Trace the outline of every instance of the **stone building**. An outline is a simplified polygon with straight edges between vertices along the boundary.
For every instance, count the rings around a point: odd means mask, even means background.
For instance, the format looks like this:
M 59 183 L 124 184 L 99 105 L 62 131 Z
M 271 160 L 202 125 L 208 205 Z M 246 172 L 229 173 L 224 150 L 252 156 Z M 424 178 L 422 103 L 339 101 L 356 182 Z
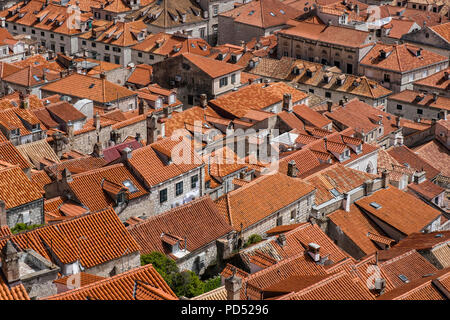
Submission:
M 15 244 L 17 250 L 24 251 L 31 249 L 48 261 L 57 266 L 62 276 L 76 274 L 82 271 L 104 277 L 109 277 L 140 266 L 140 247 L 131 236 L 117 216 L 113 209 L 109 208 L 105 210 L 72 218 L 62 222 L 50 224 L 30 231 L 4 237 L 0 241 L 0 247 L 4 247 L 8 240 Z
M 421 29 L 417 31 L 406 34 L 401 37 L 402 41 L 413 44 L 413 45 L 422 47 L 427 50 L 431 51 L 444 56 L 448 56 L 450 53 L 450 40 L 447 35 L 450 30 L 450 22 L 440 24 L 431 26 L 425 26 Z
M 202 38 L 206 40 L 208 37 L 208 12 L 201 8 L 198 2 L 187 0 L 163 0 L 161 1 L 154 1 L 129 14 L 124 17 L 125 21 L 134 21 L 139 20 L 146 24 L 148 32 L 154 34 L 162 32 L 173 34 L 179 32 L 194 38 Z
M 241 73 L 243 67 L 189 53 L 184 53 L 153 65 L 153 81 L 165 88 L 177 88 L 177 96 L 185 105 L 190 106 L 194 105 L 198 103 L 200 94 L 206 94 L 209 99 L 213 99 L 221 95 L 241 86 Z
M 243 245 L 250 235 L 255 234 L 263 235 L 268 230 L 276 226 L 278 226 L 308 221 L 315 196 L 315 191 L 314 187 L 307 183 L 279 173 L 265 175 L 258 178 L 238 189 L 230 192 L 215 201 L 219 211 L 238 234 L 238 247 Z
M 283 56 L 280 60 L 268 58 L 260 58 L 256 66 L 248 72 L 270 80 L 289 82 L 297 88 L 307 92 L 327 99 L 336 104 L 341 100 L 357 98 L 374 107 L 385 108 L 387 103 L 387 98 L 392 92 L 385 88 L 378 83 L 364 76 L 359 77 L 357 76 L 343 73 L 335 67 L 331 67 L 317 63 L 307 61 Z
M 19 222 L 27 225 L 39 225 L 44 223 L 44 215 L 43 208 L 44 200 L 43 196 L 36 186 L 32 183 L 19 166 L 15 166 L 3 163 L 0 169 L 0 178 L 3 183 L 0 189 L 0 226 L 8 225 L 11 228 L 15 227 Z
M 41 1 L 34 0 L 26 2 L 22 2 L 11 8 L 2 11 L 1 26 L 7 28 L 12 35 L 27 34 L 31 35 L 31 39 L 39 43 L 39 45 L 55 52 L 60 52 L 68 55 L 73 54 L 79 51 L 78 42 L 78 37 L 82 34 L 90 29 L 92 25 L 92 19 L 86 15 L 82 15 L 80 11 L 71 6 L 68 7 L 63 5 L 51 3 L 48 1 Z
M 106 76 L 102 74 L 99 79 L 88 76 L 74 73 L 58 81 L 45 85 L 41 88 L 42 98 L 48 97 L 57 94 L 64 97 L 67 97 L 66 100 L 73 104 L 83 99 L 88 99 L 93 101 L 94 105 L 108 111 L 116 108 L 125 111 L 133 110 L 137 109 L 137 93 L 134 92 L 121 86 L 106 80 Z
M 189 37 L 188 35 L 179 33 L 174 34 L 164 33 L 158 33 L 156 34 L 151 34 L 143 41 L 133 46 L 131 56 L 133 61 L 137 62 L 137 64 L 147 64 L 152 65 L 171 57 L 179 55 L 183 53 L 191 53 L 204 56 L 210 55 L 211 46 L 207 41 L 201 38 L 197 38 Z
M 56 294 L 56 288 L 52 282 L 58 277 L 59 267 L 43 257 L 38 253 L 31 249 L 19 250 L 13 242 L 9 240 L 4 245 L 1 251 L 1 257 L 2 271 L 7 284 L 14 287 L 18 285 L 23 285 L 29 298 L 33 300 Z
M 365 74 L 358 69 L 361 61 L 372 48 L 376 39 L 375 35 L 369 32 L 331 25 L 314 24 L 306 22 L 299 22 L 294 27 L 277 32 L 278 42 L 277 55 L 279 59 L 284 56 L 323 64 L 331 66 L 335 66 L 348 74 Z
M 448 67 L 448 56 L 443 56 L 410 44 L 392 45 L 376 44 L 365 56 L 361 61 L 359 72 L 378 82 L 383 86 L 395 92 L 399 92 L 408 89 L 412 89 L 414 81 L 425 78 Z
M 436 120 L 447 120 L 447 114 L 450 109 L 450 98 L 440 96 L 436 93 L 430 94 L 426 94 L 410 90 L 406 90 L 388 97 L 388 103 L 387 112 L 415 121 L 421 121 L 421 119 Z
M 296 24 L 290 20 L 294 19 L 303 14 L 303 12 L 278 0 L 261 0 L 259 1 L 251 1 L 226 12 L 219 14 L 218 21 L 218 44 L 223 44 L 227 43 L 236 45 L 240 45 L 241 41 L 248 42 L 254 38 L 258 38 L 272 34 L 277 31 L 287 28 Z
M 192 149 L 191 144 L 182 137 L 177 139 L 173 137 L 163 139 L 128 153 L 125 162 L 129 169 L 149 191 L 149 200 L 151 204 L 147 208 L 145 215 L 150 216 L 156 215 L 175 207 L 191 201 L 204 195 L 204 164 L 201 158 L 197 156 Z
M 219 254 L 226 254 L 230 255 L 233 248 L 233 230 L 216 208 L 214 202 L 207 196 L 192 201 L 186 204 L 141 222 L 128 227 L 129 232 L 136 240 L 142 249 L 140 254 L 148 254 L 155 251 L 163 253 L 175 261 L 180 270 L 189 270 L 202 274 L 209 265 L 223 258 L 223 256 L 219 257 Z M 225 244 L 225 250 L 219 249 L 220 244 L 216 243 L 218 239 L 222 239 Z M 203 225 L 203 228 L 198 228 L 199 225 Z
M 436 92 L 440 95 L 445 97 L 450 98 L 450 68 L 446 68 L 432 75 L 420 80 L 413 82 L 413 90 L 428 94 L 432 94 Z
M 101 60 L 124 66 L 124 67 L 128 66 L 130 62 L 135 62 L 132 58 L 132 47 L 146 38 L 147 34 L 146 26 L 142 21 L 122 22 L 115 21 L 108 24 L 103 28 L 94 28 L 78 37 L 80 51 L 86 53 L 88 57 L 93 57 L 94 59 Z

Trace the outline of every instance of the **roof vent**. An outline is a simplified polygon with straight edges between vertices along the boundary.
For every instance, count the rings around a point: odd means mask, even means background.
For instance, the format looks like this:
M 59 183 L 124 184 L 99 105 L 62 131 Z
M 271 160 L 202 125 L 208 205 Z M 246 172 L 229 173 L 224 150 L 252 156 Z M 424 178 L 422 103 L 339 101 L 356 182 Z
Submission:
M 376 202 L 371 202 L 370 205 L 371 206 L 376 209 L 378 210 L 378 209 L 382 208 L 382 206 Z
M 443 236 L 443 234 L 437 234 L 433 237 L 438 238 L 442 238 Z

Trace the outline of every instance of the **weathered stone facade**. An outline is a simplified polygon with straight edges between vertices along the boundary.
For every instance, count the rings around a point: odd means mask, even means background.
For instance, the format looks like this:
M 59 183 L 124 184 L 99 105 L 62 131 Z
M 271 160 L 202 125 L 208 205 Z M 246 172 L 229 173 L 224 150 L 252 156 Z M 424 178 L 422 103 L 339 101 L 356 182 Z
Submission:
M 44 199 L 42 198 L 35 201 L 28 203 L 27 204 L 6 210 L 6 221 L 9 228 L 13 228 L 16 224 L 20 223 L 24 223 L 28 225 L 37 224 L 44 224 L 44 208 L 43 210 Z

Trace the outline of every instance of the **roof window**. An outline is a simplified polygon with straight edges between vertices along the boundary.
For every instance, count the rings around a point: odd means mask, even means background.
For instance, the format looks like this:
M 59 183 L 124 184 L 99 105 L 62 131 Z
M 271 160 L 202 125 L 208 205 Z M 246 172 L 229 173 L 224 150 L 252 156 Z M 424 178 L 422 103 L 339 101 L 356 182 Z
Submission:
M 338 191 L 334 188 L 330 190 L 330 193 L 335 197 L 337 197 L 341 195 L 339 191 Z
M 253 10 L 251 11 L 250 11 L 248 15 L 252 15 L 256 12 Z
M 127 188 L 129 189 L 127 190 L 131 193 L 137 192 L 138 190 L 134 184 L 129 180 L 124 180 L 122 184 Z
M 382 208 L 382 206 L 376 202 L 371 202 L 370 205 L 371 206 L 376 209 L 378 210 L 378 209 Z
M 401 274 L 397 276 L 404 282 L 407 283 L 409 283 L 409 280 L 405 275 Z

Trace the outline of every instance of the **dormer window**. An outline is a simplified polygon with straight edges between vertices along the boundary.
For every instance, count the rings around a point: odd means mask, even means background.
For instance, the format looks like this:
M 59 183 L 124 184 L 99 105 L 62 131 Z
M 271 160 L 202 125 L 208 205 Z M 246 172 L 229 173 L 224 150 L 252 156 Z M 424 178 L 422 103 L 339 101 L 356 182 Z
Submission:
M 129 189 L 127 190 L 131 193 L 137 192 L 139 190 L 136 187 L 133 183 L 133 182 L 129 180 L 124 180 L 122 184 L 127 188 Z
M 19 136 L 20 134 L 20 129 L 18 128 L 16 129 L 14 129 L 10 131 L 10 135 L 13 136 Z
M 33 125 L 32 126 L 32 130 L 33 132 L 41 130 L 40 129 L 40 124 L 38 123 Z

